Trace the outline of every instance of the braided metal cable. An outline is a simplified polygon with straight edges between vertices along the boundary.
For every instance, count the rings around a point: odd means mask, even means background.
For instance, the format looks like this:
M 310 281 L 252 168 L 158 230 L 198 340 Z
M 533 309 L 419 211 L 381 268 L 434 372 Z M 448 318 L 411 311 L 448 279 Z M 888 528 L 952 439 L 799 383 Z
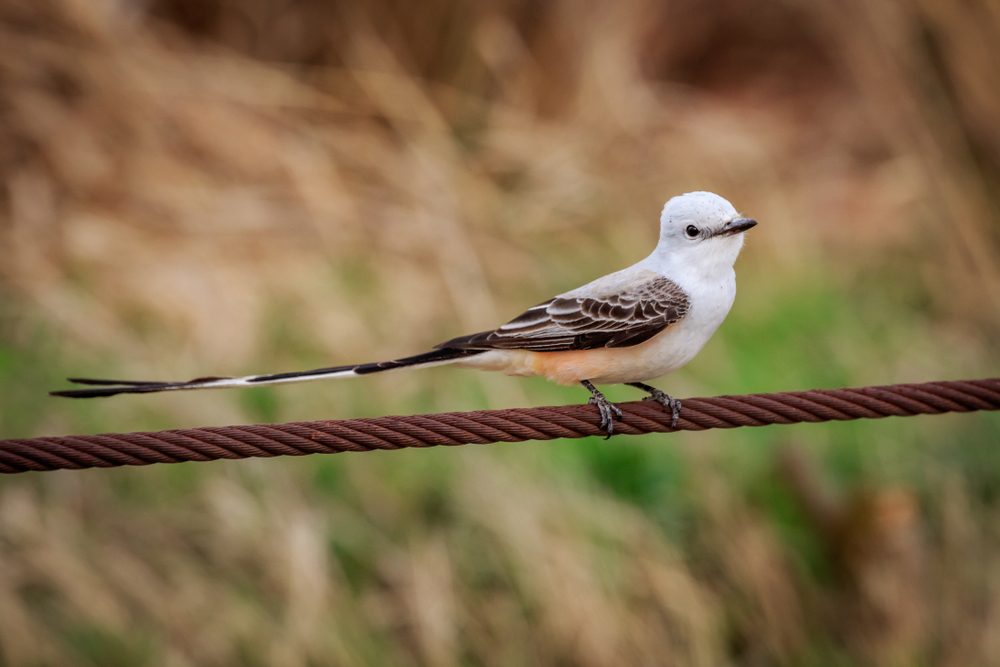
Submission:
M 0 473 L 249 458 L 446 445 L 481 444 L 603 435 L 596 407 L 587 405 L 474 411 L 375 418 L 297 422 L 281 424 L 194 428 L 154 432 L 46 437 L 0 440 Z M 654 401 L 620 403 L 624 418 L 614 426 L 617 434 L 632 435 L 660 432 L 846 420 L 1000 409 L 1000 378 L 965 381 L 949 381 L 854 388 L 684 399 L 679 424 L 672 430 L 670 414 Z

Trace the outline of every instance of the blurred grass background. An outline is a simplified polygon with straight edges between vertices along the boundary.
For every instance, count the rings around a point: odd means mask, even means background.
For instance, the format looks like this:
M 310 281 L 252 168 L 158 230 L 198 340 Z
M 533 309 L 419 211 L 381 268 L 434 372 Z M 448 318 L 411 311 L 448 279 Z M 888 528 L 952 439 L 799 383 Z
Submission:
M 656 242 L 658 210 L 668 196 L 692 189 L 717 190 L 759 221 L 738 264 L 740 297 L 722 330 L 690 366 L 659 384 L 677 396 L 992 376 L 1000 369 L 1000 89 L 1000 6 L 991 0 L 919 0 L 745 3 L 728 0 L 326 2 L 319 0 L 5 0 L 0 6 L 0 430 L 4 437 L 417 412 L 583 401 L 584 391 L 448 368 L 274 389 L 68 402 L 45 397 L 67 375 L 169 378 L 286 370 L 410 355 L 451 336 L 492 326 L 541 299 L 642 258 Z M 1000 420 L 993 414 L 663 436 L 48 474 L 0 479 L 0 665 L 618 665 L 1000 665 Z

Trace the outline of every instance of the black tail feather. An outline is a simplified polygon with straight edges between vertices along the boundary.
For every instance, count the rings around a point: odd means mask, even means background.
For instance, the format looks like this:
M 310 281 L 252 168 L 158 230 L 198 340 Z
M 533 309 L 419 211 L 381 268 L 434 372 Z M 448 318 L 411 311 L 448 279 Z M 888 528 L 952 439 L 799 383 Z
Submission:
M 75 384 L 92 385 L 115 385 L 130 386 L 157 385 L 170 384 L 163 381 L 143 381 L 121 380 L 86 378 L 67 378 L 67 381 Z
M 128 394 L 151 393 L 174 390 L 246 386 L 298 380 L 318 379 L 328 375 L 347 374 L 365 375 L 410 366 L 429 364 L 480 354 L 483 350 L 463 350 L 446 348 L 399 359 L 372 363 L 324 368 L 311 370 L 259 375 L 239 378 L 217 377 L 203 377 L 181 382 L 128 381 L 88 378 L 68 378 L 71 383 L 93 386 L 91 388 L 50 391 L 51 396 L 74 398 L 92 398 Z
M 82 389 L 62 390 L 49 392 L 50 396 L 73 398 L 85 398 L 106 397 L 119 394 L 134 393 L 148 393 L 180 388 L 189 383 L 143 383 L 122 386 Z M 104 384 L 102 383 L 81 383 L 85 384 Z

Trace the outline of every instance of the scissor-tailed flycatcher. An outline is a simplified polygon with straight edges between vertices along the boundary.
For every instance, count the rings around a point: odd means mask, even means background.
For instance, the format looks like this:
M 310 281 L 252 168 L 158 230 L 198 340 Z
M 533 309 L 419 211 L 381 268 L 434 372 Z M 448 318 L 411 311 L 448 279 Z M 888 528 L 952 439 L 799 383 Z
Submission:
M 610 436 L 614 431 L 614 419 L 623 415 L 593 384 L 624 383 L 643 390 L 671 411 L 674 426 L 680 413 L 680 402 L 641 381 L 664 375 L 683 366 L 696 355 L 726 317 L 735 299 L 735 275 L 733 267 L 744 241 L 743 233 L 757 223 L 740 215 L 726 199 L 708 192 L 693 192 L 671 198 L 662 209 L 660 239 L 652 254 L 638 263 L 532 307 L 498 329 L 451 339 L 422 354 L 388 361 L 243 377 L 203 377 L 184 382 L 146 382 L 71 378 L 71 382 L 97 387 L 51 392 L 57 396 L 81 398 L 166 391 L 249 386 L 361 375 L 402 368 L 451 364 L 522 376 L 539 375 L 561 384 L 583 384 L 592 394 L 590 402 L 598 407 L 602 426 Z

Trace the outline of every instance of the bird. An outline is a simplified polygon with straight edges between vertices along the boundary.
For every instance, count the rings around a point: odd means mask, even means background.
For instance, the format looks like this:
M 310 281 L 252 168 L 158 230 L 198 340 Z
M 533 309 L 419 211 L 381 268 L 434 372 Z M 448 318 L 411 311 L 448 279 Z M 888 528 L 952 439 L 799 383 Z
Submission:
M 88 387 L 54 391 L 50 395 L 74 398 L 86 398 L 170 391 L 254 386 L 366 375 L 398 369 L 447 365 L 501 372 L 516 376 L 540 376 L 562 385 L 583 385 L 591 394 L 587 403 L 596 406 L 601 428 L 609 438 L 624 413 L 595 386 L 599 384 L 625 384 L 638 389 L 670 411 L 672 428 L 677 426 L 682 402 L 644 382 L 673 372 L 692 360 L 720 326 L 734 304 L 736 289 L 734 265 L 745 241 L 745 232 L 758 224 L 754 219 L 742 216 L 727 199 L 711 192 L 697 191 L 671 197 L 661 210 L 659 239 L 652 253 L 639 262 L 530 307 L 515 318 L 494 329 L 452 338 L 421 354 L 377 362 L 238 377 L 200 377 L 186 381 L 141 381 L 71 378 L 67 381 Z

